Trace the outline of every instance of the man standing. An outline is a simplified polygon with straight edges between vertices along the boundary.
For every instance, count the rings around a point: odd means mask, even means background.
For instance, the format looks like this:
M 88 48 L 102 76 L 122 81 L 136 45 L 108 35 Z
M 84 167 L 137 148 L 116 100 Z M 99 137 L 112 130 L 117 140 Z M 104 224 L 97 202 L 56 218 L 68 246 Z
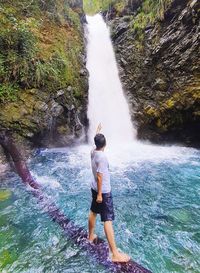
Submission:
M 91 184 L 92 198 L 92 202 L 88 221 L 89 235 L 89 240 L 94 243 L 97 238 L 94 231 L 95 231 L 96 218 L 97 214 L 100 214 L 101 220 L 104 224 L 104 228 L 105 234 L 107 238 L 110 250 L 112 253 L 112 262 L 126 262 L 130 260 L 129 256 L 125 254 L 118 251 L 115 241 L 113 228 L 112 223 L 114 219 L 114 212 L 110 181 L 110 177 L 108 161 L 104 152 L 106 144 L 106 140 L 104 135 L 100 134 L 101 126 L 100 124 L 97 129 L 97 132 L 94 140 L 96 147 L 91 153 L 91 163 L 93 175 L 93 179 Z

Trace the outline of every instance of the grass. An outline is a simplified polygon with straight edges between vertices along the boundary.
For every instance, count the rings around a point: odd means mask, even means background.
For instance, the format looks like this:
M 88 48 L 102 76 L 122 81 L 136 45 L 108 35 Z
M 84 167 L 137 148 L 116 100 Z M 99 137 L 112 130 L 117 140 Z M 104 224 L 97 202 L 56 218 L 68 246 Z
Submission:
M 139 13 L 142 13 L 149 18 L 144 18 L 144 15 L 143 18 L 144 22 L 142 22 L 142 27 L 145 23 L 146 22 L 153 21 L 157 18 L 162 19 L 164 18 L 164 13 L 167 8 L 171 4 L 172 0 L 143 0 L 138 15 L 141 16 L 139 17 L 137 22 L 137 17 L 136 19 L 137 27 L 139 24 L 140 21 L 141 23 L 141 18 L 142 14 L 139 15 Z M 129 3 L 130 6 L 130 1 L 126 0 L 83 0 L 84 7 L 84 11 L 89 15 L 93 15 L 101 11 L 103 11 L 107 10 L 112 6 L 114 7 L 118 14 L 120 14 Z
M 87 14 L 92 15 L 93 15 L 101 11 L 103 11 L 108 10 L 111 6 L 115 6 L 117 12 L 121 12 L 125 6 L 127 2 L 127 0 L 122 1 L 120 0 L 83 0 L 84 8 L 84 10 Z
M 140 6 L 139 11 L 136 16 L 133 20 L 133 27 L 136 29 L 144 29 L 148 23 L 153 24 L 157 19 L 162 20 L 164 17 L 165 10 L 166 10 L 168 6 L 172 3 L 172 0 L 144 0 L 141 7 Z
M 164 19 L 164 15 L 166 10 L 172 2 L 174 0 L 144 0 L 141 5 L 137 12 L 136 16 L 133 17 L 131 24 L 131 30 L 136 32 L 136 35 L 139 42 L 139 44 L 141 44 L 144 38 L 144 31 L 148 24 L 152 25 L 153 24 L 154 24 L 156 20 L 162 20 Z
M 12 101 L 16 101 L 17 99 L 18 92 L 20 88 L 19 87 L 19 86 L 8 83 L 4 83 L 6 84 L 1 84 L 0 87 L 0 104 L 1 102 Z

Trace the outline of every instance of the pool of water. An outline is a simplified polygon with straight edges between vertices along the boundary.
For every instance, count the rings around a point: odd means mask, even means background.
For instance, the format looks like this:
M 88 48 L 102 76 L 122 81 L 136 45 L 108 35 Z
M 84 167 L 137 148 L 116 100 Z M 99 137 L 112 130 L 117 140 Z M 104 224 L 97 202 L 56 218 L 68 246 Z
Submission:
M 131 255 L 133 259 L 150 269 L 155 273 L 196 273 L 200 271 L 200 151 L 195 149 L 176 147 L 162 147 L 139 143 L 124 146 L 117 146 L 107 151 L 110 164 L 111 177 L 116 217 L 114 224 L 116 239 L 119 248 Z M 31 272 L 50 272 L 54 273 L 61 272 L 92 273 L 109 272 L 97 264 L 64 235 L 62 229 L 50 219 L 41 208 L 39 202 L 23 184 L 15 174 L 11 173 L 0 184 L 0 271 L 4 273 Z M 43 187 L 44 193 L 50 197 L 65 214 L 77 224 L 87 229 L 87 218 L 91 201 L 90 190 L 91 173 L 90 166 L 90 146 L 80 146 L 78 147 L 42 150 L 37 152 L 35 156 L 28 163 L 32 173 Z M 102 223 L 97 221 L 97 234 L 104 238 Z

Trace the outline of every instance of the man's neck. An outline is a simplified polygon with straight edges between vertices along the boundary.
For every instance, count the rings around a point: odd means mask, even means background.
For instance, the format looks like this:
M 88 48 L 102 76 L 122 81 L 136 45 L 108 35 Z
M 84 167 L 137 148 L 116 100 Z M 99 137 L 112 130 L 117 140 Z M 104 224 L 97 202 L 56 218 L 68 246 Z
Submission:
M 102 151 L 103 153 L 104 149 L 105 148 L 98 149 L 96 147 L 96 151 Z

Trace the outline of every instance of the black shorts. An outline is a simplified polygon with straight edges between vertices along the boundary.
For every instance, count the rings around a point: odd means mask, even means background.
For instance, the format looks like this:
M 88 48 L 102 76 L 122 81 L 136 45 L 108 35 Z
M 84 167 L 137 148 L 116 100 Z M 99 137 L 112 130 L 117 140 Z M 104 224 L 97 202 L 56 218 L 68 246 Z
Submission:
M 97 193 L 95 190 L 91 189 L 92 193 L 92 196 L 91 211 L 97 214 L 100 214 L 102 223 L 103 222 L 108 221 L 113 221 L 115 217 L 114 216 L 114 211 L 113 204 L 112 193 L 103 193 L 102 196 L 103 200 L 102 203 L 97 203 L 96 201 L 97 197 Z

